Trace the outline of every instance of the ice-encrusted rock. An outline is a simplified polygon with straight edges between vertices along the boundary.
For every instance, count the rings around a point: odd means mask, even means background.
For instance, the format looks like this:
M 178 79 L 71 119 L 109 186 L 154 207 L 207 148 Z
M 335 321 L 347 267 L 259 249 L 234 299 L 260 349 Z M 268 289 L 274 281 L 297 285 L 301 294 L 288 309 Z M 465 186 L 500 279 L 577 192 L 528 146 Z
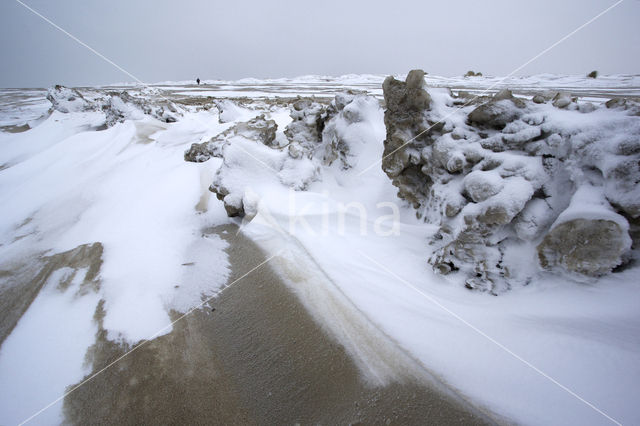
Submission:
M 287 149 L 289 154 L 293 159 L 312 158 L 319 161 L 326 167 L 338 162 L 343 170 L 351 167 L 350 159 L 353 142 L 352 128 L 361 126 L 367 120 L 372 108 L 378 110 L 379 106 L 375 98 L 352 91 L 338 94 L 328 105 L 324 105 L 312 99 L 304 98 L 296 100 L 292 105 L 290 114 L 292 121 L 286 128 L 284 133 L 288 141 Z
M 523 100 L 513 96 L 512 92 L 507 89 L 503 89 L 496 94 L 490 101 L 483 104 L 478 107 L 471 112 L 468 117 L 470 122 L 477 126 L 483 126 L 500 129 L 504 128 L 507 124 L 519 118 L 522 114 L 522 110 L 525 105 Z
M 275 138 L 276 140 L 277 125 L 275 121 L 271 119 L 266 119 L 264 113 L 246 122 L 238 123 L 235 127 L 235 134 L 241 134 L 246 137 L 251 139 L 255 139 L 268 146 L 274 147 Z
M 211 185 L 209 189 L 211 192 L 215 193 L 218 200 L 222 201 L 226 212 L 229 217 L 243 217 L 245 213 L 242 193 L 238 192 L 231 192 L 229 188 L 224 183 L 220 173 L 218 173 L 217 178 Z
M 315 151 L 316 147 L 322 140 L 322 134 L 329 112 L 325 106 L 311 99 L 304 98 L 298 100 L 293 103 L 290 114 L 292 121 L 287 127 L 284 132 L 289 142 L 288 152 L 292 158 L 302 158 L 302 156 L 311 157 Z
M 126 120 L 136 120 L 148 115 L 167 123 L 175 122 L 181 114 L 172 102 L 160 96 L 141 97 L 132 95 L 126 91 L 116 92 L 109 92 L 104 96 L 89 100 L 82 95 L 79 90 L 57 85 L 48 90 L 47 98 L 52 104 L 52 108 L 63 113 L 68 113 L 92 111 L 102 111 L 105 115 L 105 126 L 110 127 Z
M 120 92 L 110 92 L 100 108 L 105 112 L 107 126 L 111 126 L 117 123 L 129 119 L 140 119 L 144 115 L 148 115 L 167 123 L 175 123 L 181 114 L 172 102 L 161 97 L 152 98 L 133 96 L 124 90 Z
M 77 89 L 69 88 L 60 85 L 56 85 L 48 89 L 46 97 L 51 103 L 53 109 L 63 113 L 81 112 L 95 110 L 95 106 L 91 102 L 87 101 L 81 93 Z
M 140 107 L 134 102 L 132 97 L 125 92 L 120 93 L 113 93 L 106 98 L 101 108 L 105 114 L 105 124 L 109 127 L 129 119 L 139 119 L 143 117 L 144 113 Z
M 208 161 L 212 157 L 220 157 L 221 153 L 220 149 L 224 141 L 218 140 L 215 136 L 208 141 L 201 143 L 194 143 L 184 153 L 184 159 L 185 161 L 198 163 Z
M 240 106 L 233 101 L 226 99 L 214 101 L 214 104 L 218 111 L 218 119 L 220 123 L 230 123 L 236 121 L 242 121 L 248 119 L 248 116 L 253 114 L 249 110 Z
M 609 102 L 608 109 L 618 108 L 621 112 L 615 116 L 605 114 L 602 107 L 579 103 L 568 94 L 539 93 L 534 101 L 517 98 L 506 88 L 478 105 L 461 104 L 444 89 L 424 89 L 419 72 L 412 72 L 405 83 L 388 77 L 383 87 L 386 102 L 385 123 L 387 134 L 382 168 L 398 189 L 398 196 L 411 204 L 419 217 L 440 227 L 431 242 L 433 249 L 429 262 L 438 273 L 457 271 L 465 276 L 467 287 L 498 293 L 513 285 L 526 283 L 537 270 L 533 265 L 561 273 L 588 276 L 608 272 L 625 260 L 630 245 L 627 218 L 637 218 L 640 211 L 640 120 L 621 102 Z M 593 218 L 582 212 L 564 226 L 559 218 L 567 218 L 575 191 L 587 183 L 600 189 L 603 206 L 610 216 Z M 594 233 L 607 251 L 599 258 L 590 251 L 572 243 L 562 244 L 562 233 L 571 229 L 577 234 Z M 545 103 L 553 97 L 554 109 Z M 590 114 L 588 122 L 578 116 Z M 566 114 L 576 114 L 574 121 Z M 567 110 L 560 114 L 555 107 Z M 511 247 L 518 247 L 516 256 Z
M 537 94 L 533 96 L 532 101 L 537 104 L 541 104 L 546 102 L 546 100 L 544 96 Z
M 640 116 L 640 102 L 637 98 L 633 99 L 619 98 L 613 98 L 605 103 L 606 107 L 610 109 L 619 109 L 623 110 L 628 111 L 628 113 L 636 116 Z
M 578 110 L 583 113 L 589 113 L 594 112 L 597 108 L 593 103 L 589 102 L 583 102 L 578 105 Z
M 566 92 L 559 92 L 552 100 L 552 105 L 556 107 L 561 109 L 566 108 L 573 102 L 573 100 L 570 94 Z
M 464 154 L 460 148 L 458 143 L 452 137 L 443 136 L 434 143 L 431 153 L 433 160 L 437 162 L 441 167 L 452 173 L 458 173 L 463 169 L 466 164 L 466 159 Z M 428 156 L 430 152 L 427 150 L 421 151 L 421 155 Z
M 537 248 L 540 264 L 543 268 L 551 270 L 556 269 L 591 277 L 596 277 L 610 272 L 626 260 L 632 243 L 628 232 L 629 224 L 624 217 L 614 212 L 602 193 L 602 188 L 596 188 L 589 184 L 580 187 L 573 196 L 569 207 L 562 212 Z
M 560 268 L 565 271 L 596 277 L 610 272 L 616 267 L 623 263 L 623 258 L 630 246 L 629 234 L 614 221 L 598 219 L 594 220 L 586 219 L 575 219 L 563 223 L 553 228 L 545 237 L 537 248 L 541 266 L 546 269 Z
M 471 198 L 476 203 L 484 201 L 500 192 L 504 186 L 504 181 L 499 174 L 495 170 L 489 171 L 476 170 L 468 174 L 464 179 L 464 188 L 466 192 Z
M 304 190 L 313 182 L 322 178 L 322 168 L 336 167 L 340 171 L 353 167 L 353 161 L 361 150 L 363 139 L 375 124 L 370 121 L 379 118 L 380 106 L 375 98 L 359 93 L 339 93 L 328 105 L 309 98 L 298 98 L 290 106 L 292 121 L 283 132 L 288 143 L 283 145 L 281 135 L 277 135 L 277 126 L 274 120 L 267 119 L 264 114 L 245 122 L 240 122 L 206 142 L 194 144 L 185 153 L 185 161 L 204 162 L 212 156 L 222 157 L 223 161 L 209 189 L 223 202 L 228 215 L 243 217 L 255 210 L 255 200 L 249 200 L 251 192 L 246 183 L 252 180 L 252 176 L 262 173 L 261 179 L 271 179 L 295 190 Z M 265 167 L 255 164 L 258 159 Z
M 184 157 L 185 161 L 194 162 L 203 162 L 208 160 L 212 157 L 221 157 L 224 144 L 228 143 L 229 139 L 235 136 L 241 136 L 247 139 L 254 140 L 269 146 L 273 146 L 276 137 L 277 125 L 275 121 L 267 118 L 262 114 L 246 122 L 241 122 L 204 142 L 192 144 L 190 148 L 184 152 Z
M 387 137 L 385 141 L 382 163 L 382 168 L 388 175 L 399 176 L 410 164 L 410 151 L 404 148 L 415 145 L 424 140 L 431 144 L 428 132 L 430 125 L 425 118 L 423 113 L 429 106 L 431 102 L 430 96 L 424 89 L 424 72 L 420 70 L 411 70 L 408 75 L 405 82 L 398 81 L 392 77 L 387 77 L 383 84 L 383 90 L 386 107 L 384 119 L 387 130 Z
M 320 159 L 325 167 L 337 164 L 342 170 L 351 168 L 367 148 L 363 146 L 374 127 L 370 120 L 381 114 L 379 102 L 375 98 L 359 93 L 350 92 L 337 95 L 328 107 L 327 117 L 322 134 L 322 142 L 313 157 Z
M 405 83 L 388 76 L 383 83 L 383 91 L 386 108 L 384 115 L 384 122 L 387 130 L 382 161 L 382 169 L 391 178 L 394 185 L 398 188 L 400 197 L 408 201 L 416 208 L 420 208 L 420 199 L 425 198 L 429 191 L 428 183 L 430 171 L 421 167 L 422 157 L 430 155 L 430 150 L 423 150 L 424 146 L 430 148 L 433 143 L 432 135 L 442 129 L 437 121 L 430 120 L 423 112 L 429 108 L 432 101 L 430 95 L 424 88 L 424 70 L 413 70 L 408 73 Z M 417 189 L 421 193 L 416 194 Z

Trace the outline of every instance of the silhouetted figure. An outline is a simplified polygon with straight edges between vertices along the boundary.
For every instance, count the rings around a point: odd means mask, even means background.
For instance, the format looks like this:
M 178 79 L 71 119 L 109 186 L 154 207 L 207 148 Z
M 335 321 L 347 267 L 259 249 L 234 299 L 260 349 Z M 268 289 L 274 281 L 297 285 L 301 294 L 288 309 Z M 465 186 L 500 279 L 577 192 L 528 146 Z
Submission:
M 197 77 L 196 81 L 199 86 L 200 83 L 200 79 L 198 78 Z

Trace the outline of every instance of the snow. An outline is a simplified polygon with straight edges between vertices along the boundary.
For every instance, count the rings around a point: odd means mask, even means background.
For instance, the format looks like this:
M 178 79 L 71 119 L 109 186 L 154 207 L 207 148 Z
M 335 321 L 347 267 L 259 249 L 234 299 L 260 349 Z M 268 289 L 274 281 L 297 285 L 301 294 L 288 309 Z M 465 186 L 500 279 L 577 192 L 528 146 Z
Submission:
M 504 188 L 504 181 L 500 175 L 496 170 L 486 171 L 477 170 L 468 174 L 463 180 L 464 188 L 474 201 L 479 202 L 483 201 L 499 193 Z
M 110 339 L 132 343 L 171 331 L 169 310 L 184 312 L 200 304 L 203 298 L 213 294 L 225 284 L 229 273 L 225 242 L 214 236 L 202 239 L 202 229 L 227 221 L 223 207 L 207 197 L 207 214 L 198 214 L 195 208 L 207 187 L 200 186 L 201 176 L 208 182 L 212 179 L 215 163 L 191 164 L 183 161 L 183 152 L 193 140 L 224 128 L 214 115 L 196 114 L 170 127 L 151 118 L 122 123 L 103 131 L 87 130 L 95 120 L 95 115 L 82 113 L 61 116 L 55 113 L 34 130 L 9 136 L 2 154 L 11 165 L 0 173 L 0 258 L 7 262 L 37 257 L 43 250 L 53 255 L 87 243 L 101 242 L 105 248 L 100 273 L 101 285 L 97 295 L 73 298 L 71 289 L 60 295 L 44 288 L 0 350 L 0 367 L 4 397 L 0 398 L 0 423 L 14 423 L 22 420 L 64 393 L 66 386 L 77 382 L 88 372 L 83 368 L 84 353 L 95 338 L 96 325 L 92 320 L 97 301 L 102 298 L 106 314 L 102 323 Z M 37 419 L 45 424 L 58 423 L 59 404 Z M 15 241 L 18 232 L 25 232 L 18 226 L 30 217 L 27 236 Z
M 50 279 L 0 349 L 0 423 L 17 423 L 55 399 L 85 375 L 84 354 L 95 338 L 96 325 L 92 320 L 98 300 L 104 300 L 104 325 L 110 339 L 132 343 L 171 331 L 169 310 L 187 311 L 225 285 L 229 272 L 225 242 L 214 235 L 202 239 L 202 229 L 228 221 L 223 206 L 206 190 L 211 181 L 222 179 L 247 214 L 241 229 L 270 253 L 280 253 L 272 263 L 317 319 L 342 343 L 372 386 L 425 374 L 502 421 L 529 424 L 612 424 L 608 416 L 624 424 L 640 424 L 636 400 L 640 390 L 640 288 L 638 265 L 589 283 L 580 283 L 538 272 L 533 282 L 496 297 L 463 289 L 455 272 L 446 277 L 434 274 L 427 264 L 431 249 L 426 242 L 438 229 L 417 219 L 379 167 L 385 133 L 382 110 L 376 98 L 362 96 L 349 105 L 328 126 L 349 145 L 346 170 L 336 161 L 327 166 L 307 157 L 294 161 L 287 153 L 236 135 L 223 149 L 223 158 L 196 164 L 183 162 L 184 150 L 262 112 L 277 122 L 279 147 L 287 143 L 283 130 L 291 122 L 288 109 L 260 103 L 256 111 L 224 100 L 222 124 L 214 107 L 209 111 L 188 110 L 176 123 L 167 124 L 147 116 L 131 119 L 105 130 L 95 131 L 102 118 L 98 112 L 53 113 L 26 133 L 0 133 L 0 259 L 58 253 L 86 243 L 101 242 L 104 248 L 99 291 L 75 297 L 79 277 L 65 292 L 55 288 L 65 270 Z M 350 76 L 336 77 L 314 76 L 272 80 L 210 81 L 195 90 L 176 82 L 163 82 L 163 91 L 175 90 L 182 96 L 254 96 L 263 99 L 284 88 L 286 94 L 313 93 L 324 97 L 339 89 L 361 89 L 380 98 L 382 76 Z M 608 93 L 638 94 L 639 76 L 605 76 L 595 79 L 567 76 L 448 78 L 427 75 L 427 85 L 478 91 L 508 86 L 521 92 L 554 88 L 595 94 L 600 102 Z M 539 183 L 540 163 L 507 153 L 494 154 L 501 166 L 489 171 L 475 171 L 463 182 L 471 191 L 474 179 L 491 188 L 490 199 L 517 213 Z M 569 133 L 587 130 L 606 135 L 635 134 L 628 119 L 601 106 L 584 115 L 543 104 L 523 117 L 527 124 Z M 558 221 L 591 212 L 600 219 L 610 213 L 601 208 L 603 196 L 583 185 Z M 518 234 L 534 238 L 536 226 L 545 226 L 542 206 L 532 205 L 518 225 Z M 507 253 L 525 269 L 536 269 L 530 245 L 520 244 Z M 602 169 L 625 138 L 613 138 L 608 153 L 584 151 Z M 515 143 L 535 136 L 535 128 L 515 124 L 507 130 Z M 453 108 L 447 89 L 432 92 L 442 118 Z M 60 403 L 35 419 L 44 425 L 61 421 Z M 19 123 L 18 119 L 2 114 L 1 123 Z M 479 144 L 468 144 L 465 151 L 482 150 Z M 452 189 L 460 197 L 462 181 Z
M 220 111 L 219 118 L 220 123 L 227 123 L 237 121 L 247 121 L 257 115 L 247 108 L 243 108 L 237 105 L 233 101 L 227 100 L 223 100 L 217 103 L 217 107 Z
M 60 140 L 97 125 L 99 124 L 101 118 L 98 114 L 92 113 L 86 113 L 78 114 L 83 118 L 73 117 L 55 111 L 50 117 L 45 120 L 39 125 L 27 133 L 7 134 L 1 134 L 2 138 L 2 149 L 0 152 L 0 164 L 7 166 L 20 162 L 41 151 Z
M 570 204 L 558 217 L 551 227 L 554 228 L 563 223 L 580 218 L 590 220 L 608 220 L 616 223 L 626 233 L 629 228 L 629 224 L 623 217 L 613 211 L 606 199 L 601 188 L 597 188 L 589 184 L 585 184 L 578 188 L 573 196 Z
M 262 200 L 261 213 L 242 229 L 271 253 L 292 248 L 292 239 L 329 277 L 318 285 L 334 286 L 380 329 L 406 349 L 440 380 L 477 404 L 505 418 L 528 424 L 611 424 L 609 420 L 485 336 L 489 337 L 622 423 L 636 423 L 635 396 L 640 390 L 639 340 L 640 320 L 637 309 L 640 302 L 637 268 L 602 280 L 596 286 L 578 284 L 547 276 L 529 286 L 499 297 L 476 294 L 450 284 L 425 267 L 425 240 L 435 227 L 401 224 L 399 235 L 382 235 L 374 230 L 372 218 L 379 217 L 380 213 L 368 208 L 367 232 L 361 231 L 361 217 L 348 216 L 340 223 L 337 209 L 324 208 L 335 213 L 323 220 L 322 204 L 332 206 L 325 195 L 316 195 L 315 202 L 309 200 L 312 194 L 289 192 L 291 199 L 287 204 L 271 193 Z M 324 311 L 313 294 L 305 300 L 327 326 L 340 336 L 344 322 L 328 308 Z M 361 362 L 363 373 L 374 383 L 389 372 L 376 369 L 375 351 L 353 354 Z M 292 288 L 298 288 L 304 269 L 295 273 L 285 269 L 284 276 L 292 275 Z M 341 342 L 348 348 L 354 343 L 348 339 Z M 282 212 L 282 206 L 289 206 L 289 212 Z M 305 265 L 297 257 L 295 263 Z
M 96 293 L 78 294 L 85 271 L 76 274 L 70 286 L 64 291 L 55 288 L 70 268 L 63 268 L 54 272 L 38 296 L 21 319 L 12 333 L 3 344 L 0 355 L 0 404 L 1 420 L 3 424 L 18 424 L 61 396 L 67 385 L 81 380 L 88 371 L 84 362 L 87 348 L 94 343 L 97 326 L 92 320 L 99 298 Z M 32 424 L 41 425 L 59 424 L 62 420 L 62 402 L 57 402 L 55 406 L 35 418 Z

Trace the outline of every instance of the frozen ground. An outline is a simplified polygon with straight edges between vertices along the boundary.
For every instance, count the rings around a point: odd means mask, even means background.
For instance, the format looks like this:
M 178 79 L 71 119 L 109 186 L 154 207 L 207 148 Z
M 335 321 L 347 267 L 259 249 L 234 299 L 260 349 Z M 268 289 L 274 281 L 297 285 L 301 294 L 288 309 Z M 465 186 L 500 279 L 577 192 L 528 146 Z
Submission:
M 218 157 L 198 164 L 184 162 L 183 153 L 193 143 L 206 141 L 241 121 L 263 114 L 279 123 L 276 141 L 283 141 L 291 97 L 312 95 L 327 102 L 344 89 L 359 90 L 381 99 L 383 76 L 344 76 L 340 78 L 310 77 L 272 80 L 206 81 L 200 86 L 177 82 L 158 83 L 155 91 L 127 85 L 79 89 L 87 99 L 95 99 L 106 91 L 125 89 L 152 98 L 166 97 L 178 104 L 182 117 L 170 124 L 145 115 L 103 129 L 104 115 L 99 111 L 44 115 L 50 106 L 44 90 L 2 89 L 0 95 L 0 292 L 11 307 L 3 310 L 0 356 L 0 423 L 18 423 L 50 403 L 96 367 L 82 361 L 100 329 L 108 340 L 130 345 L 151 337 L 170 335 L 172 313 L 187 311 L 224 286 L 231 272 L 226 241 L 214 235 L 203 238 L 202 230 L 229 222 L 222 205 L 207 189 L 222 161 Z M 412 362 L 495 421 L 529 424 L 639 424 L 636 398 L 640 391 L 640 284 L 636 265 L 596 281 L 582 284 L 542 273 L 529 285 L 496 297 L 470 291 L 430 271 L 427 238 L 436 231 L 400 202 L 390 181 L 378 166 L 368 167 L 382 156 L 384 130 L 381 107 L 372 104 L 354 132 L 356 155 L 351 170 L 329 167 L 303 191 L 293 191 L 280 183 L 288 178 L 268 168 L 286 160 L 253 141 L 236 139 L 226 155 L 239 172 L 233 179 L 253 202 L 252 220 L 242 222 L 243 232 L 276 258 L 270 263 L 322 327 L 338 340 L 370 387 L 384 387 L 416 375 Z M 640 96 L 640 76 L 571 77 L 541 76 L 526 78 L 443 78 L 427 76 L 427 84 L 474 92 L 510 87 L 522 96 L 545 90 L 564 90 L 599 103 L 615 96 Z M 63 420 L 62 404 L 56 404 L 33 420 L 43 425 Z M 230 98 L 239 107 L 221 123 L 213 99 Z M 89 262 L 78 248 L 98 243 L 103 247 Z M 388 218 L 396 208 L 401 221 L 394 229 Z M 381 341 L 407 355 L 407 359 L 380 345 Z M 306 169 L 292 168 L 289 173 L 307 173 Z M 91 267 L 100 269 L 98 277 L 91 274 Z

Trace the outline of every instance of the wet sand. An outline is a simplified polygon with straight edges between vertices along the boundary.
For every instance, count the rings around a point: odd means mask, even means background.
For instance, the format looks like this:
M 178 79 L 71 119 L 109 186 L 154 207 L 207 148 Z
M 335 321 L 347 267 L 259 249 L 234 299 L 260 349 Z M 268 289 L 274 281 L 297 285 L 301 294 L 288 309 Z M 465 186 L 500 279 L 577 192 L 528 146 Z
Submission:
M 278 275 L 267 264 L 224 291 L 208 308 L 196 311 L 176 323 L 172 332 L 146 344 L 68 396 L 64 401 L 66 423 L 75 424 L 456 424 L 485 424 L 491 421 L 471 407 L 427 386 L 418 380 L 373 387 L 365 380 L 345 350 L 316 323 L 298 299 L 283 283 Z M 231 283 L 267 257 L 256 245 L 241 234 L 236 235 L 233 225 L 212 229 L 230 242 L 228 251 L 232 268 Z M 87 360 L 96 372 L 126 352 L 128 347 L 107 340 L 105 331 L 100 327 L 95 346 L 91 348 Z M 99 324 L 104 313 L 101 306 L 95 316 Z

